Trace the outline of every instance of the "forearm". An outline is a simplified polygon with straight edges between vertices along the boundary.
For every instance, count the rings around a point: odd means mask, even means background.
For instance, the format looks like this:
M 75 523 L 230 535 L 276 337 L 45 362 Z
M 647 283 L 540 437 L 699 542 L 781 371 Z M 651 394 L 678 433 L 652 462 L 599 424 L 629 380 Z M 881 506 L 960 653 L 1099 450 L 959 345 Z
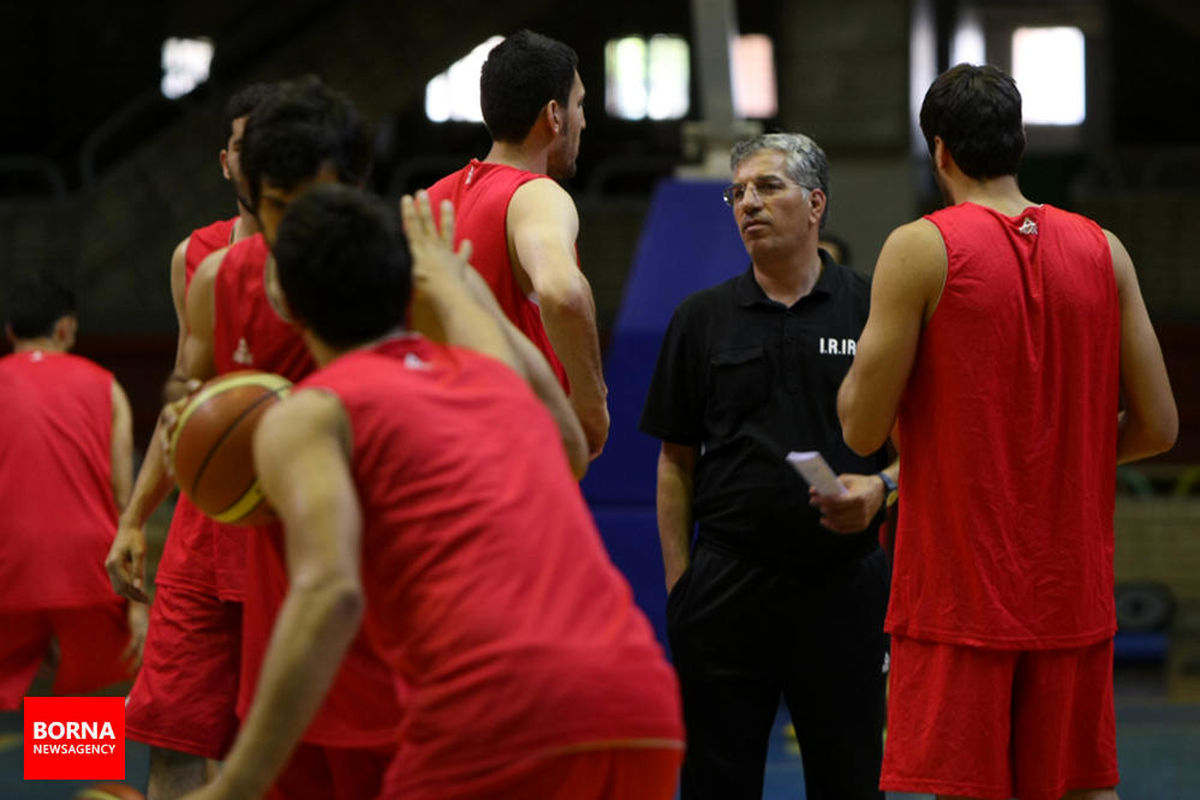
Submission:
M 578 279 L 562 289 L 546 295 L 539 293 L 539 306 L 544 327 L 556 355 L 561 362 L 570 382 L 572 402 L 579 408 L 605 408 L 608 390 L 604 379 L 600 351 L 594 300 L 590 288 L 582 274 L 578 272 Z
M 690 560 L 690 547 L 694 520 L 692 508 L 693 488 L 693 470 L 664 454 L 660 454 L 658 470 L 656 508 L 659 534 L 666 583 L 669 590 L 687 568 Z
M 173 483 L 166 471 L 161 419 L 155 429 L 135 481 L 127 503 L 121 515 L 122 523 L 141 528 L 170 492 Z
M 320 706 L 346 651 L 360 627 L 364 606 L 361 593 L 356 586 L 341 581 L 309 587 L 293 586 L 281 608 L 264 662 L 254 702 L 219 779 L 232 797 L 258 798 L 262 796 L 288 761 L 292 751 Z
M 426 326 L 436 327 L 445 342 L 476 351 L 500 360 L 527 378 L 524 364 L 514 351 L 502 327 L 491 310 L 477 299 L 476 294 L 468 283 L 470 275 L 461 280 L 448 276 L 437 276 L 423 283 L 419 300 Z

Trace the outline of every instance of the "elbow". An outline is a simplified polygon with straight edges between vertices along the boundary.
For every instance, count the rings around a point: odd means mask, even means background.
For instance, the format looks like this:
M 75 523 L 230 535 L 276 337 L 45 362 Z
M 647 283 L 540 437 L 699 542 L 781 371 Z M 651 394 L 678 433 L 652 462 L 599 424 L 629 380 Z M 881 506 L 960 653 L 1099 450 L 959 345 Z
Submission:
M 1166 418 L 1162 419 L 1147 432 L 1147 445 L 1153 456 L 1170 450 L 1177 442 L 1179 425 L 1177 412 Z
M 846 444 L 852 451 L 861 456 L 867 456 L 877 451 L 883 444 L 886 439 L 886 435 L 882 437 L 871 435 L 861 430 L 861 426 L 857 426 L 843 421 L 843 438 Z
M 539 307 L 545 312 L 555 315 L 571 315 L 580 316 L 586 314 L 591 309 L 591 294 L 581 273 L 574 269 L 573 273 L 535 287 Z

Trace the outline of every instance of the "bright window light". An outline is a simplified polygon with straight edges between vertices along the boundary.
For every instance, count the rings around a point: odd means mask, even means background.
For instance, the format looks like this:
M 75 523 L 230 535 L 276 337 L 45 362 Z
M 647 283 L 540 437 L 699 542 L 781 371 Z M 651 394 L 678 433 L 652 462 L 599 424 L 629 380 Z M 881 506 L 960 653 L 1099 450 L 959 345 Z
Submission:
M 209 78 L 211 64 L 214 53 L 214 46 L 211 40 L 204 38 L 191 39 L 171 37 L 163 42 L 161 62 L 163 70 L 161 85 L 162 94 L 169 99 L 177 99 L 186 95 Z
M 762 34 L 739 35 L 734 41 L 731 50 L 731 78 L 734 112 L 738 117 L 760 119 L 774 117 L 778 110 L 772 41 L 769 36 Z
M 683 118 L 689 109 L 690 65 L 689 47 L 685 39 L 677 36 L 656 35 L 647 40 L 641 37 L 627 37 L 608 41 L 605 48 L 605 108 L 610 115 L 618 118 L 636 120 L 648 118 L 658 120 Z
M 682 118 L 687 114 L 689 107 L 689 79 L 690 69 L 688 44 L 682 37 L 657 35 L 650 39 L 647 53 L 648 73 L 647 117 L 657 120 Z
M 492 49 L 503 40 L 503 36 L 493 36 L 473 49 L 470 53 L 457 61 L 447 70 L 429 81 L 426 88 L 425 107 L 427 118 L 435 122 L 457 121 L 482 122 L 479 88 L 480 75 L 483 63 Z
M 1022 95 L 1024 121 L 1028 124 L 1055 125 L 1079 125 L 1086 117 L 1085 100 L 1084 37 L 1080 29 L 1072 27 L 1042 27 L 1038 28 L 1019 28 L 1014 32 L 1012 51 L 1013 76 Z
M 953 37 L 951 48 L 951 65 L 963 63 L 978 65 L 987 64 L 984 32 L 977 15 L 969 9 L 963 13 Z

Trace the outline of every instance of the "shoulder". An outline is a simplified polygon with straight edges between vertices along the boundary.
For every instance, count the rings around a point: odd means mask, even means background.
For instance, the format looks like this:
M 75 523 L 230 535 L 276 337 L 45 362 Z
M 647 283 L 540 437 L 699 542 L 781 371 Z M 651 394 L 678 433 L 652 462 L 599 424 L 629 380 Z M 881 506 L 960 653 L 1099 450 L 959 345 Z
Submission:
M 206 286 L 211 287 L 227 255 L 239 245 L 230 245 L 214 251 L 207 256 L 198 264 L 193 277 L 192 290 Z
M 335 392 L 320 386 L 309 386 L 299 385 L 286 399 L 272 407 L 264 414 L 255 434 L 255 447 L 279 447 L 286 453 L 290 443 L 301 442 L 314 435 L 331 434 L 340 436 L 346 421 L 346 413 L 341 400 Z
M 575 214 L 576 208 L 573 200 L 569 193 L 554 180 L 544 176 L 534 177 L 519 185 L 513 193 L 510 203 L 510 214 L 517 213 L 541 214 L 548 211 Z

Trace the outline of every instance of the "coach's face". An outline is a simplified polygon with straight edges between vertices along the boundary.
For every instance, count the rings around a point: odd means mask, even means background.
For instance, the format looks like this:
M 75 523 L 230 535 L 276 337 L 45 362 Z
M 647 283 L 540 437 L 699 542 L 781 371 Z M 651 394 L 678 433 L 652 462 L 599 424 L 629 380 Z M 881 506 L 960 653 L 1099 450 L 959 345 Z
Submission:
M 799 186 L 788 175 L 786 154 L 779 150 L 763 149 L 743 159 L 735 171 L 729 195 L 735 220 L 747 251 L 752 259 L 796 251 L 802 248 L 806 240 L 816 235 L 824 209 L 825 195 L 821 190 Z
M 291 188 L 286 189 L 274 184 L 266 176 L 262 180 L 258 208 L 256 214 L 263 235 L 269 248 L 273 247 L 279 227 L 291 202 L 302 194 L 312 185 L 339 183 L 336 167 L 327 160 L 313 177 L 306 181 L 301 181 Z

